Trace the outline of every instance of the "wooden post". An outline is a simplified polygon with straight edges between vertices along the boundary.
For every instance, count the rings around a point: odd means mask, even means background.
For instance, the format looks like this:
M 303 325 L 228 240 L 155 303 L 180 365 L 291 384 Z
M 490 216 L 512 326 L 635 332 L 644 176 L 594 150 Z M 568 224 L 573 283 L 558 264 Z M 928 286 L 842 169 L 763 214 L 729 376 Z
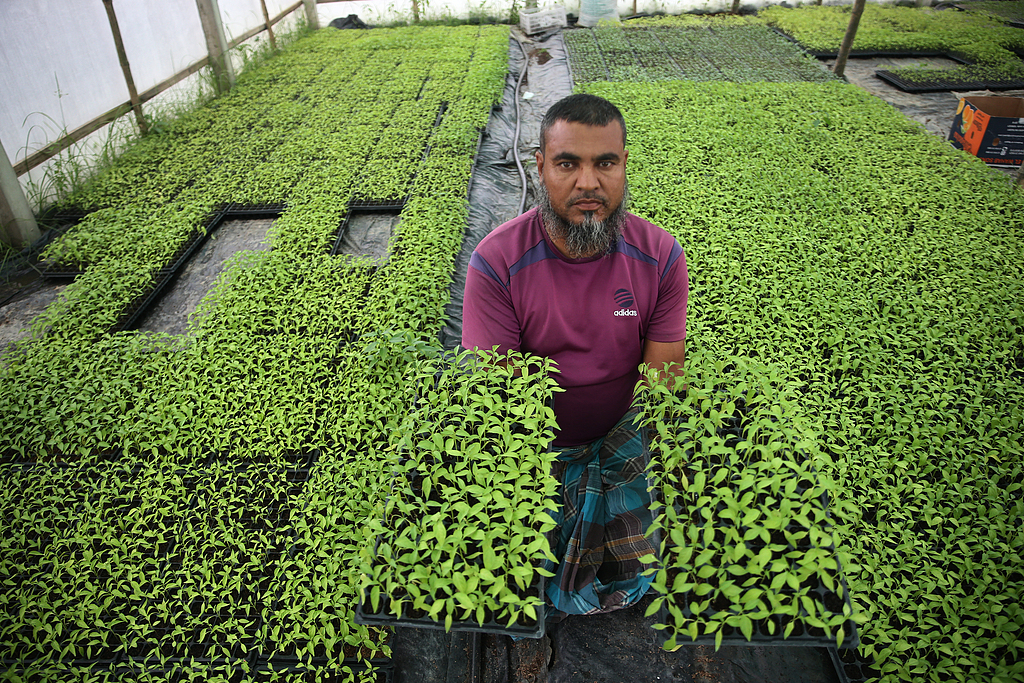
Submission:
M 140 132 L 144 135 L 148 133 L 148 126 L 143 113 L 140 101 L 130 68 L 113 5 L 113 0 L 103 0 L 112 32 L 116 49 L 125 80 L 128 88 L 130 101 Z
M 276 42 L 270 17 L 267 8 L 265 0 L 260 0 L 261 7 L 272 50 L 276 50 Z
M 318 14 L 316 6 L 316 0 L 302 0 L 305 7 L 305 12 L 309 28 L 316 30 L 320 28 Z
M 17 248 L 30 244 L 40 237 L 40 232 L 36 223 L 33 213 L 5 151 L 0 144 L 0 241 Z
M 849 24 L 843 39 L 837 59 L 833 67 L 833 71 L 837 77 L 842 77 L 844 73 L 846 63 L 858 28 L 859 22 L 865 7 L 865 0 L 854 0 L 854 3 Z
M 217 0 L 195 0 L 206 39 L 211 66 L 214 72 L 216 90 L 218 94 L 228 91 L 234 86 L 235 76 L 228 57 L 228 46 L 224 32 Z

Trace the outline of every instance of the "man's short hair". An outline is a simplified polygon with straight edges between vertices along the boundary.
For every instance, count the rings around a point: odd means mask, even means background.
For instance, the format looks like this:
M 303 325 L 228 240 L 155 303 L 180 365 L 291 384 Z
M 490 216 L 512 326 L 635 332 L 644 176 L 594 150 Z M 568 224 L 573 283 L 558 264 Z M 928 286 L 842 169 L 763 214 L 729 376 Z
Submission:
M 606 126 L 613 121 L 618 121 L 622 129 L 623 147 L 626 143 L 626 127 L 624 117 L 618 108 L 606 99 L 590 94 L 574 94 L 564 98 L 552 105 L 546 113 L 542 121 L 540 133 L 540 151 L 544 153 L 547 131 L 558 121 L 562 121 L 600 127 Z

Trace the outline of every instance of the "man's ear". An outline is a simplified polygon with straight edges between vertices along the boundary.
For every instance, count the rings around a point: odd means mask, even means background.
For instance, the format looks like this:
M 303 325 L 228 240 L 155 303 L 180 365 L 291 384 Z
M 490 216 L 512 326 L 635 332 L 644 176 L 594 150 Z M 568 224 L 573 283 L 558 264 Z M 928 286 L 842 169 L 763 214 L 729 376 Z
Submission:
M 628 160 L 629 150 L 624 148 L 623 163 L 624 168 Z
M 538 173 L 542 178 L 543 174 L 543 170 L 544 160 L 543 153 L 538 150 L 535 154 L 535 158 L 537 165 L 537 169 Z

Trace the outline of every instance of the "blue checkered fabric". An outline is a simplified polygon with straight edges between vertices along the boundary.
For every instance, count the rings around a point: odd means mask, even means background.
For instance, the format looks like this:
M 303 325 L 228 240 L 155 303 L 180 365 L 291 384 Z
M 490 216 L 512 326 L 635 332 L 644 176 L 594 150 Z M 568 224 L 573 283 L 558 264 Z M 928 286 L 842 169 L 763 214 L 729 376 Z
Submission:
M 552 473 L 562 482 L 560 510 L 553 514 L 557 525 L 550 536 L 557 563 L 548 562 L 548 569 L 556 573 L 547 583 L 547 619 L 553 623 L 570 614 L 582 615 L 608 612 L 630 606 L 647 592 L 654 576 L 641 576 L 641 572 L 654 565 L 644 565 L 639 560 L 642 556 L 657 552 L 654 543 L 643 535 L 652 525 L 651 498 L 645 471 L 649 458 L 646 440 L 638 424 L 638 412 L 632 409 L 604 437 L 582 447 L 555 449 L 558 457 Z

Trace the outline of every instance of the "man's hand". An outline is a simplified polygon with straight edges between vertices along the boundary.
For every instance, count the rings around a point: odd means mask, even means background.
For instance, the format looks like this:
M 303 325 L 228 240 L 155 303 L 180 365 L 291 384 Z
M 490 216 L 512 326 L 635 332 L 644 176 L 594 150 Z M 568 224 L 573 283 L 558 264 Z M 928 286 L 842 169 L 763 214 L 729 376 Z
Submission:
M 643 363 L 652 368 L 657 370 L 659 379 L 664 379 L 670 375 L 678 376 L 682 374 L 685 357 L 685 340 L 665 343 L 644 340 Z M 671 364 L 666 372 L 665 368 L 666 362 Z

